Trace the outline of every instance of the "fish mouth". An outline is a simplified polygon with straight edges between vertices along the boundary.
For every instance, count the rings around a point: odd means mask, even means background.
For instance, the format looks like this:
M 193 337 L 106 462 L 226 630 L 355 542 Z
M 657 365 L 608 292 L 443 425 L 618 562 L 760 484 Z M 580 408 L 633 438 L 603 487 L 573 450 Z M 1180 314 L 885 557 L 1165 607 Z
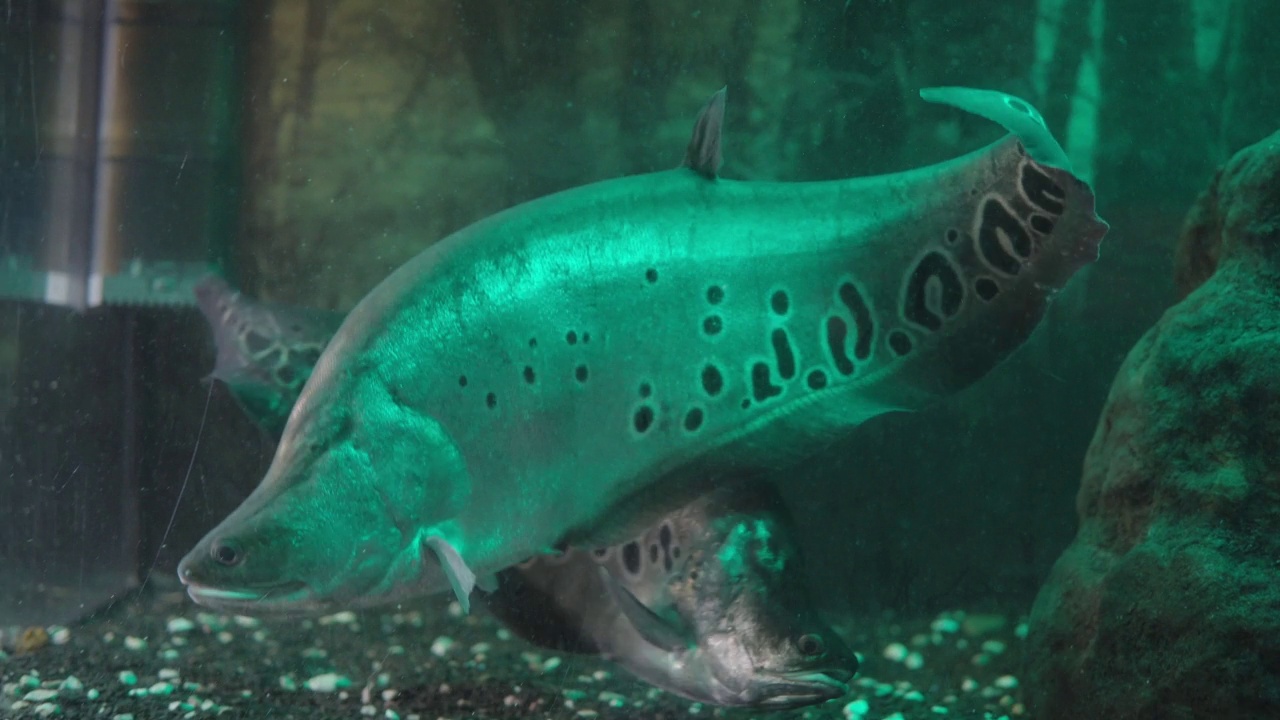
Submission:
M 278 609 L 293 609 L 310 599 L 311 592 L 307 584 L 299 581 L 293 581 L 264 587 L 242 588 L 219 588 L 207 586 L 192 582 L 187 582 L 187 594 L 197 604 L 218 610 L 251 610 L 257 612 L 271 611 Z
M 760 705 L 773 709 L 786 709 L 815 704 L 845 696 L 849 691 L 848 681 L 852 679 L 854 673 L 838 668 L 823 670 L 785 673 L 775 677 L 779 684 L 770 690 L 769 696 L 762 699 Z

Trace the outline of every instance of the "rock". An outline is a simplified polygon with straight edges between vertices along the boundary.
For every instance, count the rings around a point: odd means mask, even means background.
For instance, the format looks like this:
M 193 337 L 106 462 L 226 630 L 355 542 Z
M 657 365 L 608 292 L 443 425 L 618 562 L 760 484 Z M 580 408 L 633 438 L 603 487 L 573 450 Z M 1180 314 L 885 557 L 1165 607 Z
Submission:
M 1119 371 L 1087 455 L 1077 502 L 1079 534 L 1055 565 L 1034 606 L 1027 641 L 1026 696 L 1037 718 L 1280 718 L 1280 536 L 1280 132 L 1237 154 L 1220 172 L 1191 212 L 1180 257 L 1196 258 L 1179 277 L 1188 292 L 1136 345 Z

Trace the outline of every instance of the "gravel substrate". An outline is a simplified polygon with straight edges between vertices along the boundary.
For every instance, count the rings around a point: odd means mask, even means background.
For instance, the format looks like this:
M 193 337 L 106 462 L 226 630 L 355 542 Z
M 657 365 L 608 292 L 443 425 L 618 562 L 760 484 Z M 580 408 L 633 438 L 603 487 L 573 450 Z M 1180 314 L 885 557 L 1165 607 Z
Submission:
M 911 719 L 1024 717 L 1016 676 L 1025 626 L 1017 616 L 952 612 L 933 617 L 877 617 L 836 624 L 865 661 L 848 697 L 820 706 L 772 714 L 701 706 L 641 684 L 606 662 L 545 652 L 514 638 L 483 610 L 463 618 L 456 605 L 437 600 L 419 610 L 338 614 L 310 620 L 262 620 L 201 612 L 176 586 L 149 590 L 71 628 L 48 628 L 48 644 L 33 650 L 0 654 L 0 713 L 7 718 L 51 717 L 129 719 L 225 717 L 323 720 L 477 718 L 822 718 Z

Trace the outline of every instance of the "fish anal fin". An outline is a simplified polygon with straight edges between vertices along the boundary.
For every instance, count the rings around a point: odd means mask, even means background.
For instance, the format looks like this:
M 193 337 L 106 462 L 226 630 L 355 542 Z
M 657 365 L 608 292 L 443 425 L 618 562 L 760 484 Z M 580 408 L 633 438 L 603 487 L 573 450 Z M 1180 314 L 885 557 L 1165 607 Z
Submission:
M 622 613 L 644 639 L 652 645 L 670 651 L 686 650 L 696 644 L 688 627 L 678 627 L 662 617 L 639 601 L 630 591 L 623 587 L 606 568 L 600 566 L 598 570 L 611 597 Z
M 709 179 L 715 179 L 722 164 L 721 140 L 727 92 L 727 87 L 724 87 L 711 96 L 700 112 L 695 122 L 692 135 L 687 147 L 683 164 Z
M 437 558 L 462 609 L 464 614 L 469 614 L 470 604 L 470 593 L 476 585 L 476 576 L 467 566 L 465 562 L 455 548 L 446 540 L 440 536 L 430 535 L 424 539 L 425 546 L 431 549 Z

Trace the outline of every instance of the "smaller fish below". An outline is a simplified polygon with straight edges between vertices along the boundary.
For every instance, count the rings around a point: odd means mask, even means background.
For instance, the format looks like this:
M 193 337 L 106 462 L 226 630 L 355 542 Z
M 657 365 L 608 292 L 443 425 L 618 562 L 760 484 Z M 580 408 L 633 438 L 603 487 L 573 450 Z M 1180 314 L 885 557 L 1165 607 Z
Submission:
M 783 709 L 816 704 L 842 696 L 859 665 L 856 657 L 819 615 L 807 590 L 790 520 L 776 490 L 763 482 L 749 481 L 712 491 L 666 516 L 633 541 L 593 551 L 572 547 L 557 555 L 540 555 L 499 573 L 496 592 L 481 597 L 489 610 L 515 633 L 531 643 L 562 652 L 602 656 L 651 685 L 694 701 L 715 705 Z M 252 420 L 277 440 L 302 384 L 282 381 L 275 370 L 281 356 L 293 363 L 298 379 L 310 376 L 306 349 L 325 346 L 343 316 L 255 303 L 213 278 L 201 284 L 199 303 L 213 329 L 219 357 L 212 377 L 223 380 Z M 251 350 L 251 332 L 270 340 L 263 347 L 280 347 L 280 353 Z
M 197 304 L 211 328 L 216 350 L 215 367 L 207 378 L 223 381 L 249 417 L 270 437 L 279 439 L 290 412 L 324 348 L 345 317 L 342 313 L 257 302 L 232 289 L 223 279 L 211 274 L 200 281 L 195 288 Z
M 766 483 L 752 480 L 714 490 L 666 516 L 633 541 L 590 551 L 572 546 L 558 555 L 539 555 L 499 574 L 499 588 L 484 600 L 491 611 L 525 640 L 563 652 L 598 654 L 655 686 L 697 702 L 726 706 L 788 709 L 821 703 L 845 695 L 860 663 L 840 637 L 822 620 L 805 585 L 801 557 L 794 540 L 793 525 L 776 490 Z

